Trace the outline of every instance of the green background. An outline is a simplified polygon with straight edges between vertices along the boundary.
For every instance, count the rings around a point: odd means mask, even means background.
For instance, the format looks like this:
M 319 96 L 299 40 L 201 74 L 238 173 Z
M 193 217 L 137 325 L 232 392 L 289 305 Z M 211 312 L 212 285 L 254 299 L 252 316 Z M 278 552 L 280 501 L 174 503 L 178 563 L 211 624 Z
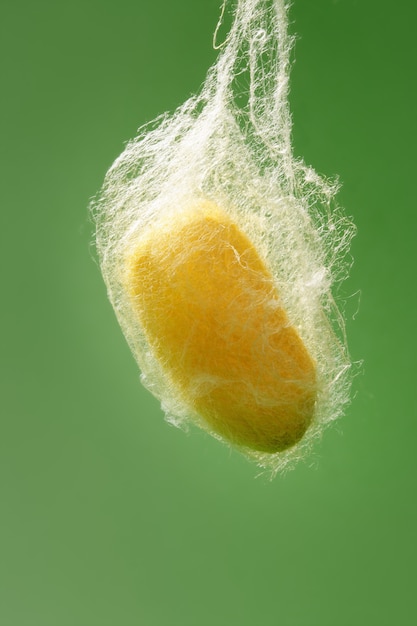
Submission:
M 219 13 L 220 0 L 6 1 L 0 2 L 1 91 L 1 264 L 2 276 L 0 470 L 0 625 L 5 626 L 400 626 L 417 624 L 416 590 L 416 280 L 415 276 L 416 196 L 414 187 L 416 158 L 415 2 L 294 0 L 291 12 L 292 30 L 298 33 L 291 86 L 295 152 L 321 173 L 341 176 L 340 202 L 358 225 L 351 278 L 344 286 L 351 354 L 365 363 L 353 386 L 355 396 L 346 416 L 329 430 L 308 460 L 272 482 L 256 477 L 258 468 L 198 430 L 188 436 L 165 423 L 158 403 L 140 386 L 137 368 L 115 319 L 92 250 L 92 228 L 86 208 L 100 185 L 107 169 L 140 124 L 177 105 L 198 89 L 215 55 L 210 42 Z

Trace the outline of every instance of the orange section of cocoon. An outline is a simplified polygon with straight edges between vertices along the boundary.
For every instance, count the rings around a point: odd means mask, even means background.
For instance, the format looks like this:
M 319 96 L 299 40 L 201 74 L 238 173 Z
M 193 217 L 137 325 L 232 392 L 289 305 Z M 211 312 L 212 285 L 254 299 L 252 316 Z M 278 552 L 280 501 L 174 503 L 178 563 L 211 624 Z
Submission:
M 251 241 L 226 214 L 215 205 L 209 202 L 199 204 L 162 224 L 155 225 L 130 253 L 127 259 L 126 285 L 136 314 L 153 353 L 175 393 L 193 414 L 198 414 L 209 428 L 236 445 L 267 453 L 285 450 L 300 440 L 314 417 L 317 390 L 315 365 L 297 331 L 291 324 L 282 306 L 274 280 Z

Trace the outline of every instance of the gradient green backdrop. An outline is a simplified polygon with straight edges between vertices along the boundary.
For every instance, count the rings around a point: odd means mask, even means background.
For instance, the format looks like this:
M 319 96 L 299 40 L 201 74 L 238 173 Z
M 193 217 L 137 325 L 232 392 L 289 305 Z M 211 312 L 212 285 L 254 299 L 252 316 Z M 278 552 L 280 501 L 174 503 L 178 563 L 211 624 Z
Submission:
M 311 458 L 287 475 L 268 483 L 245 459 L 198 431 L 188 436 L 165 423 L 158 403 L 140 386 L 137 368 L 116 322 L 91 250 L 92 227 L 87 214 L 88 199 L 98 190 L 107 169 L 140 124 L 177 105 L 198 89 L 215 55 L 210 42 L 221 0 L 103 0 L 60 2 L 3 0 L 0 4 L 1 87 L 1 244 L 2 298 L 0 462 L 0 626 L 402 626 L 416 624 L 416 267 L 416 106 L 415 3 L 368 0 L 294 0 L 290 16 L 298 36 L 291 86 L 295 152 L 324 175 L 340 174 L 343 187 L 339 199 L 358 226 L 351 277 L 342 290 L 347 299 L 348 331 L 353 358 L 365 360 L 347 416 L 328 431 Z

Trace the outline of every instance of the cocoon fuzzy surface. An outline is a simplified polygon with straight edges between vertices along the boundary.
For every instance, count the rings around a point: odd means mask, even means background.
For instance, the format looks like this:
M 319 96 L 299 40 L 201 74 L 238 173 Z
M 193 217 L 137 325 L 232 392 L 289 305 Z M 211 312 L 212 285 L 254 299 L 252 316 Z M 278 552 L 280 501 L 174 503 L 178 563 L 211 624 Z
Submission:
M 108 171 L 102 190 L 93 204 L 99 259 L 111 302 L 142 373 L 142 381 L 160 401 L 168 419 L 177 425 L 197 424 L 221 440 L 233 444 L 259 464 L 276 472 L 298 458 L 329 422 L 340 416 L 349 397 L 350 363 L 344 338 L 343 322 L 333 302 L 332 285 L 346 274 L 344 259 L 354 229 L 332 199 L 337 188 L 292 156 L 290 140 L 291 123 L 288 105 L 289 54 L 292 42 L 287 33 L 287 8 L 282 0 L 237 0 L 232 28 L 199 94 L 174 111 L 142 129 Z M 246 86 L 242 103 L 241 84 Z

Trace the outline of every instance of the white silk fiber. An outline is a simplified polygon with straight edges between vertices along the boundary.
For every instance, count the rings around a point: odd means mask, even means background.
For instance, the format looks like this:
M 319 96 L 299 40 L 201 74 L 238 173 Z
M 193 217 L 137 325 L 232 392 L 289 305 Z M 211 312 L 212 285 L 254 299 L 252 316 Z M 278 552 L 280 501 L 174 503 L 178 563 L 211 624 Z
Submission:
M 341 415 L 349 398 L 350 382 L 350 362 L 346 345 L 343 322 L 332 296 L 335 284 L 346 277 L 348 269 L 346 258 L 354 228 L 333 200 L 338 186 L 320 176 L 293 155 L 291 144 L 291 120 L 288 102 L 290 55 L 293 42 L 287 31 L 287 6 L 283 0 L 236 0 L 232 28 L 219 50 L 217 62 L 210 69 L 199 94 L 189 99 L 171 115 L 164 115 L 141 129 L 108 171 L 102 188 L 92 206 L 96 227 L 96 245 L 108 293 L 124 333 L 142 372 L 142 383 L 160 400 L 168 420 L 183 427 L 191 421 L 204 426 L 190 411 L 173 389 L 149 346 L 124 284 L 124 265 L 127 253 L 154 224 L 199 202 L 207 200 L 222 208 L 251 240 L 274 277 L 283 307 L 317 366 L 318 394 L 313 422 L 300 442 L 288 450 L 272 454 L 243 449 L 245 454 L 273 473 L 286 468 L 302 456 L 327 425 Z

